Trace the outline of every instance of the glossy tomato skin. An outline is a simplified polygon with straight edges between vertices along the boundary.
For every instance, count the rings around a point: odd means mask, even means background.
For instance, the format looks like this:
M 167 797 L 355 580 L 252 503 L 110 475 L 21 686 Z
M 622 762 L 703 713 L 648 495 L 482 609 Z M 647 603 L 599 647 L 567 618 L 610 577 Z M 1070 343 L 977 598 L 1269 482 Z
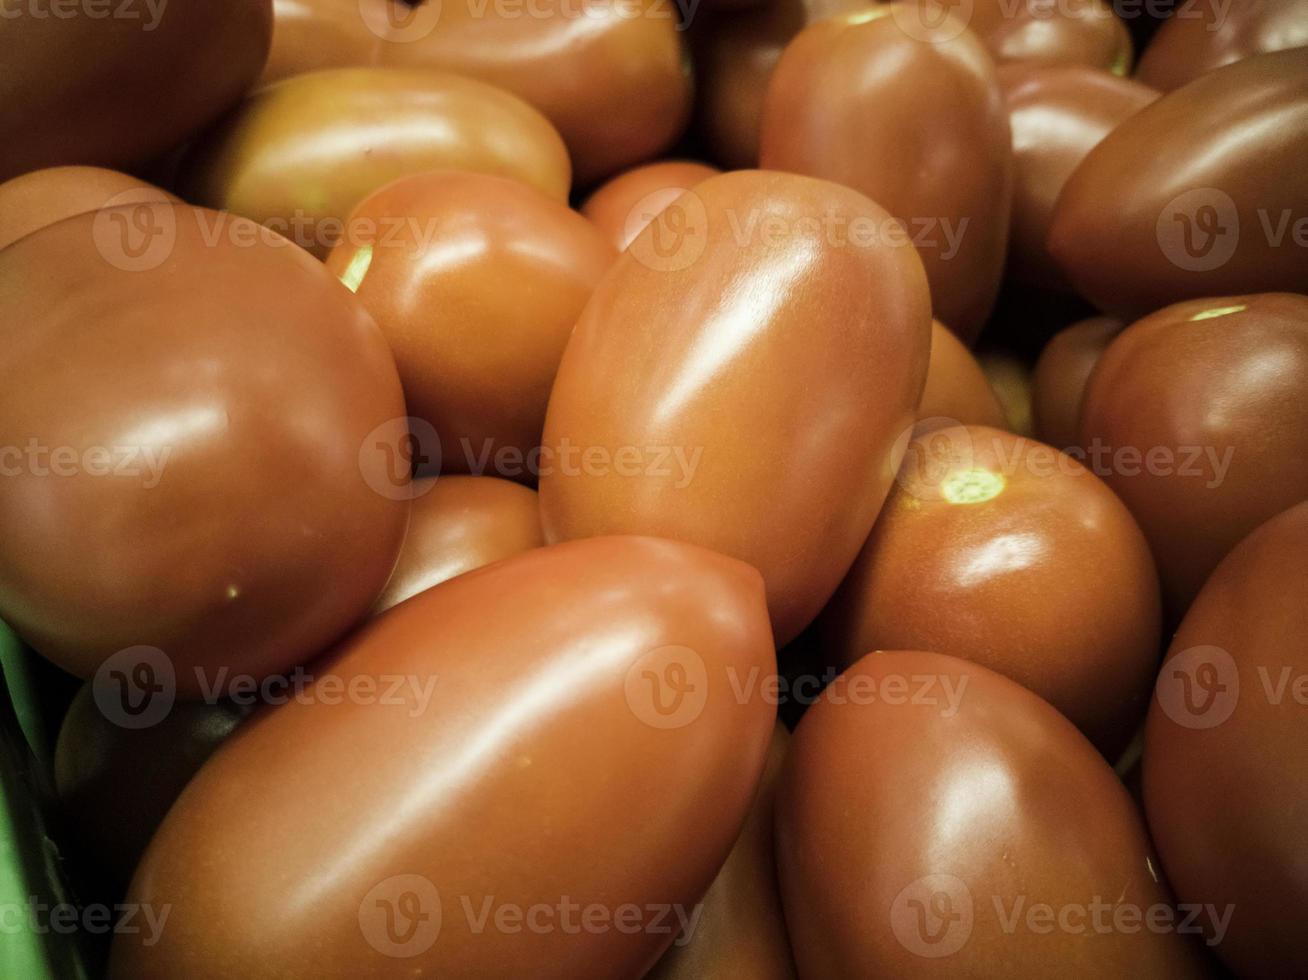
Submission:
M 1138 78 L 1144 83 L 1162 91 L 1171 91 L 1212 70 L 1261 53 L 1308 46 L 1308 3 L 1303 0 L 1232 0 L 1225 5 L 1195 4 L 1187 12 L 1187 16 L 1174 16 L 1163 23 L 1143 52 L 1138 68 Z
M 372 610 L 376 615 L 410 597 L 464 573 L 543 545 L 535 492 L 516 483 L 491 477 L 450 475 L 414 479 L 409 526 L 392 576 Z
M 69 217 L 115 205 L 154 202 L 177 202 L 173 195 L 127 174 L 98 167 L 62 166 L 33 171 L 0 184 L 0 249 L 35 231 Z
M 926 381 L 918 411 L 917 432 L 959 424 L 981 425 L 999 428 L 1005 425 L 1004 414 L 996 395 L 976 358 L 953 333 L 937 321 L 933 321 L 931 331 L 931 349 Z
M 839 13 L 868 10 L 874 0 L 771 0 L 756 9 L 723 15 L 701 17 L 692 24 L 689 34 L 696 72 L 697 102 L 696 129 L 708 148 L 711 158 L 728 170 L 751 168 L 759 166 L 759 131 L 764 98 L 772 72 L 786 45 L 807 25 Z
M 326 70 L 298 76 L 257 91 L 196 147 L 183 169 L 179 192 L 191 202 L 235 212 L 267 225 L 322 257 L 349 231 L 343 227 L 353 208 L 372 192 L 397 178 L 435 169 L 465 170 L 517 179 L 562 202 L 566 200 L 570 184 L 570 163 L 559 135 L 544 117 L 517 97 L 475 80 L 433 71 L 361 68 Z
M 717 168 L 693 161 L 670 160 L 644 165 L 617 175 L 595 190 L 581 207 L 581 213 L 591 220 L 617 251 L 622 252 L 655 215 L 685 191 L 720 172 Z
M 434 69 L 481 80 L 517 95 L 544 114 L 566 140 L 579 184 L 586 185 L 657 155 L 675 141 L 687 124 L 691 103 L 691 74 L 678 27 L 678 5 L 664 0 L 604 1 L 579 4 L 564 0 L 539 0 L 528 9 L 511 3 L 488 4 L 473 0 L 436 0 L 411 5 L 399 0 L 277 0 L 272 56 L 265 78 L 270 81 L 317 68 L 373 66 Z
M 25 449 L 6 453 L 0 519 L 9 530 L 0 546 L 0 615 L 40 652 L 77 676 L 90 677 L 116 652 L 148 645 L 170 662 L 177 695 L 192 698 L 245 674 L 260 678 L 313 657 L 360 618 L 383 588 L 397 555 L 408 515 L 408 472 L 391 474 L 375 442 L 404 411 L 401 389 L 385 339 L 361 305 L 318 263 L 291 243 L 244 219 L 180 206 L 143 204 L 76 216 L 30 235 L 0 252 L 0 318 L 10 339 L 0 357 L 0 444 Z
M 778 788 L 777 847 L 784 908 L 801 975 L 830 978 L 1039 976 L 1055 968 L 1059 977 L 1096 977 L 1121 973 L 1175 977 L 1204 976 L 1190 937 L 1139 927 L 1149 909 L 1161 914 L 1170 903 L 1138 811 L 1112 770 L 1068 721 L 1032 693 L 979 665 L 929 652 L 876 652 L 864 657 L 833 683 L 801 720 Z M 1136 929 L 1113 928 L 1114 905 L 1137 910 Z
M 973 426 L 942 429 L 917 438 L 908 449 L 898 480 L 860 555 L 829 608 L 825 623 L 829 647 L 846 667 L 871 650 L 928 646 L 996 670 L 1045 698 L 1071 720 L 1114 762 L 1142 719 L 1161 648 L 1159 589 L 1147 542 L 1127 510 L 1102 481 L 1076 460 L 1047 446 L 994 429 Z
M 1125 76 L 1130 70 L 1133 54 L 1129 31 L 1107 0 L 1085 0 L 1077 3 L 1051 4 L 1044 0 L 970 0 L 965 5 L 942 0 L 910 0 L 900 18 L 907 30 L 919 30 L 938 22 L 948 12 L 975 33 L 998 63 L 1018 62 L 1047 65 L 1081 65 Z
M 862 195 L 828 182 L 791 175 L 744 170 L 709 179 L 665 209 L 619 258 L 587 304 L 564 354 L 547 413 L 544 443 L 551 467 L 540 480 L 543 527 L 548 541 L 615 533 L 647 533 L 698 543 L 754 564 L 765 576 L 775 632 L 784 644 L 814 617 L 852 560 L 888 490 L 926 375 L 930 319 L 925 277 L 913 249 L 878 237 L 891 217 Z
M 173 0 L 160 4 L 99 5 L 98 15 L 89 9 L 39 12 L 42 5 L 15 5 L 0 20 L 0 47 L 5 53 L 0 78 L 0 181 L 34 169 L 78 163 L 118 168 L 138 165 L 183 143 L 235 103 L 256 80 L 268 54 L 272 25 L 271 0 L 233 0 L 218 4 L 205 0 Z M 167 97 L 161 97 L 160 86 L 167 84 Z
M 1159 677 L 1145 735 L 1144 794 L 1150 825 L 1169 878 L 1182 901 L 1233 909 L 1228 931 L 1214 947 L 1233 972 L 1242 977 L 1282 977 L 1308 972 L 1308 958 L 1298 937 L 1302 909 L 1308 905 L 1308 847 L 1302 815 L 1308 803 L 1308 715 L 1305 711 L 1308 653 L 1302 640 L 1308 628 L 1308 503 L 1301 503 L 1260 526 L 1223 560 L 1203 588 L 1176 635 Z
M 121 726 L 98 707 L 92 683 L 81 687 L 62 723 L 56 747 L 54 780 L 61 816 L 75 852 L 107 876 L 117 893 L 128 884 L 140 858 L 165 815 L 200 766 L 246 717 L 250 709 L 231 702 L 176 702 L 159 722 L 137 729 Z
M 1137 82 L 1094 69 L 1078 66 L 1047 67 L 1039 65 L 1018 64 L 1001 66 L 998 76 L 1007 102 L 1013 139 L 1015 175 L 1009 275 L 1048 288 L 1065 288 L 1065 281 L 1054 259 L 1047 252 L 1046 243 L 1058 194 L 1081 161 L 1113 128 L 1155 100 L 1159 94 Z
M 1093 149 L 1068 180 L 1055 208 L 1047 246 L 1076 291 L 1104 312 L 1133 319 L 1179 301 L 1227 294 L 1308 290 L 1308 214 L 1308 169 L 1301 164 L 1308 150 L 1308 48 L 1255 56 L 1205 75 L 1167 95 L 1125 120 Z
M 542 112 L 563 136 L 571 156 L 577 184 L 585 186 L 655 156 L 669 147 L 688 125 L 691 106 L 691 71 L 678 28 L 678 5 L 664 0 L 601 0 L 582 7 L 571 0 L 538 0 L 528 17 L 511 5 L 487 7 L 478 0 L 442 0 L 438 19 L 425 24 L 421 7 L 392 31 L 382 59 L 389 66 L 435 68 L 484 81 L 514 93 Z
M 386 19 L 393 6 L 393 0 L 272 0 L 273 26 L 271 49 L 261 79 L 261 84 L 269 84 L 292 76 L 329 68 L 377 66 L 382 62 Z
M 690 934 L 683 933 L 647 976 L 645 980 L 699 980 L 708 976 L 722 980 L 794 980 L 796 975 L 781 909 L 775 865 L 773 820 L 776 798 L 776 786 L 790 741 L 790 734 L 779 722 L 774 730 L 762 779 L 751 812 L 731 853 L 701 902 L 701 916 Z
M 1110 343 L 1126 327 L 1122 321 L 1109 317 L 1094 317 L 1068 326 L 1052 337 L 1041 352 L 1034 371 L 1033 406 L 1036 434 L 1043 442 L 1060 449 L 1080 446 L 1079 420 L 1085 389 L 1096 364 Z
M 114 978 L 390 976 L 402 957 L 405 971 L 453 976 L 634 977 L 644 974 L 675 935 L 675 917 L 616 929 L 617 906 L 673 905 L 689 913 L 727 856 L 750 807 L 765 761 L 775 710 L 763 697 L 739 697 L 731 681 L 776 669 L 761 580 L 753 568 L 693 546 L 648 538 L 608 538 L 539 549 L 450 580 L 393 608 L 350 639 L 323 665 L 307 695 L 249 721 L 201 770 L 156 835 L 129 892 L 134 902 L 171 903 L 174 911 L 157 946 L 121 935 L 111 958 Z M 478 917 L 488 908 L 547 906 L 553 928 L 501 928 Z M 360 691 L 389 676 L 413 680 L 391 698 L 328 700 L 328 681 Z M 578 929 L 582 908 L 608 909 L 608 928 Z M 386 903 L 404 900 L 412 915 L 387 931 Z M 571 929 L 563 928 L 564 902 L 572 902 Z M 342 765 L 349 766 L 350 790 L 342 795 Z
M 1135 515 L 1155 555 L 1172 621 L 1177 621 L 1218 561 L 1257 525 L 1308 496 L 1308 297 L 1294 294 L 1263 294 L 1181 302 L 1134 323 L 1116 338 L 1100 358 L 1088 383 L 1081 407 L 1081 444 L 1092 450 L 1096 441 L 1105 461 L 1105 479 Z
M 897 217 L 922 258 L 931 287 L 934 315 L 968 343 L 975 339 L 997 296 L 1006 253 L 1012 193 L 1012 150 L 1008 120 L 992 60 L 978 40 L 951 19 L 918 37 L 903 30 L 890 4 L 870 11 L 831 17 L 808 27 L 788 45 L 772 76 L 765 101 L 760 140 L 761 167 L 821 177 L 859 190 Z
M 367 197 L 351 214 L 349 237 L 330 254 L 327 268 L 347 279 L 383 330 L 395 356 L 421 452 L 420 472 L 485 473 L 534 483 L 539 466 L 534 463 L 552 383 L 572 326 L 617 253 L 589 221 L 559 202 L 520 182 L 488 175 L 443 171 L 414 175 L 390 184 Z

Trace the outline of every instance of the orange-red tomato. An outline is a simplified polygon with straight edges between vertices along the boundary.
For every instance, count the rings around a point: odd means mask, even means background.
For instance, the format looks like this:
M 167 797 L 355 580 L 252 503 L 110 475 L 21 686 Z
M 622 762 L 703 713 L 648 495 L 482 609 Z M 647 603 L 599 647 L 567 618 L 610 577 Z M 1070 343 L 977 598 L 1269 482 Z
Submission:
M 294 699 L 245 723 L 202 768 L 155 834 L 126 900 L 172 911 L 156 944 L 124 932 L 115 937 L 110 974 L 116 980 L 363 977 L 404 975 L 574 978 L 639 977 L 655 963 L 727 859 L 750 808 L 765 762 L 775 711 L 763 696 L 739 697 L 742 678 L 776 669 L 761 580 L 749 566 L 693 546 L 649 538 L 605 538 L 538 549 L 445 582 L 375 618 L 315 670 L 313 682 Z
M 824 625 L 828 646 L 845 666 L 876 649 L 928 648 L 978 662 L 1016 681 L 1052 703 L 1113 761 L 1141 722 L 1161 649 L 1159 588 L 1147 542 L 1127 509 L 1102 480 L 1075 459 L 1052 448 L 999 430 L 973 426 L 942 429 L 917 437 L 909 447 L 898 481 L 851 571 L 829 607 Z
M 271 0 L 167 0 L 151 3 L 5 3 L 0 16 L 0 160 L 0 182 L 34 169 L 73 164 L 125 167 L 140 165 L 184 143 L 235 103 L 256 80 L 268 55 L 272 24 Z
M 1288 977 L 1308 971 L 1308 954 L 1299 938 L 1300 911 L 1308 904 L 1308 835 L 1301 817 L 1308 802 L 1308 583 L 1308 503 L 1301 503 L 1258 527 L 1219 564 L 1181 623 L 1159 675 L 1147 725 L 1143 763 L 1143 787 L 1149 822 L 1167 874 L 1182 901 L 1221 909 L 1229 915 L 1228 928 L 1220 933 L 1205 921 L 1208 940 L 1236 976 L 1258 978 Z
M 341 239 L 349 213 L 371 192 L 400 177 L 437 169 L 455 169 L 515 178 L 560 201 L 566 201 L 570 183 L 570 164 L 560 135 L 540 113 L 512 94 L 478 81 L 435 71 L 358 68 L 315 72 L 286 80 L 256 92 L 195 148 L 184 167 L 179 190 L 187 200 L 244 215 L 270 227 L 322 257 Z
M 399 450 L 388 426 L 404 418 L 402 391 L 385 339 L 361 304 L 309 254 L 246 219 L 177 205 L 141 204 L 79 215 L 41 230 L 0 251 L 0 316 L 9 340 L 0 351 L 0 443 L 6 475 L 0 486 L 0 616 L 41 653 L 74 674 L 121 686 L 124 705 L 147 698 L 154 689 L 190 698 L 304 663 L 361 618 L 381 591 L 394 565 L 408 516 L 408 471 L 390 469 L 384 452 Z
M 1172 91 L 1207 72 L 1254 55 L 1274 51 L 1308 46 L 1308 0 L 1226 0 L 1222 3 L 1195 3 L 1186 6 L 1183 17 L 1178 14 L 1166 20 L 1152 38 L 1140 59 L 1138 74 L 1140 81 L 1162 91 Z
M 550 388 L 574 323 L 617 253 L 587 219 L 528 185 L 499 177 L 450 171 L 419 174 L 392 183 L 369 196 L 351 213 L 346 239 L 329 256 L 327 265 L 351 286 L 382 328 L 396 359 L 420 454 L 419 471 L 490 474 L 533 483 L 539 470 L 538 451 Z
M 1118 335 L 1097 361 L 1081 404 L 1080 444 L 1097 457 L 1106 481 L 1131 510 L 1151 544 L 1173 622 L 1178 620 L 1219 560 L 1257 525 L 1308 496 L 1308 297 L 1296 293 L 1212 298 L 1175 304 L 1136 322 Z
M 548 541 L 615 533 L 643 533 L 691 541 L 747 561 L 763 572 L 777 639 L 785 643 L 815 616 L 856 554 L 890 487 L 920 396 L 927 368 L 930 316 L 925 276 L 912 246 L 888 243 L 880 233 L 894 219 L 866 197 L 830 182 L 784 174 L 745 170 L 710 178 L 666 208 L 622 254 L 591 297 L 565 351 L 547 411 L 540 490 L 543 526 Z
M 578 182 L 585 185 L 659 154 L 675 141 L 688 122 L 691 99 L 691 75 L 681 40 L 679 5 L 671 0 L 535 0 L 525 5 L 515 0 L 426 0 L 276 0 L 273 48 L 266 79 L 274 80 L 317 68 L 363 66 L 435 69 L 482 80 L 519 96 L 545 115 L 566 140 Z
M 619 252 L 624 250 L 636 236 L 661 211 L 684 191 L 720 172 L 717 168 L 691 161 L 661 161 L 632 169 L 616 176 L 594 191 L 581 207 L 581 212 L 594 223 Z
M 777 790 L 777 851 L 785 917 L 802 977 L 1042 976 L 1091 977 L 1124 973 L 1179 978 L 1206 976 L 1193 936 L 1179 934 L 1179 914 L 1157 873 L 1157 861 L 1138 811 L 1114 772 L 1065 718 L 1028 690 L 976 664 L 931 652 L 882 652 L 867 655 L 831 684 L 797 728 Z
M 828 18 L 806 28 L 788 45 L 769 82 L 762 119 L 760 166 L 824 178 L 859 190 L 895 216 L 921 256 L 930 283 L 934 315 L 970 344 L 976 337 L 997 296 L 1007 247 L 1012 191 L 1012 152 L 1008 116 L 991 59 L 975 36 L 949 19 L 918 37 L 903 30 L 894 4 Z
M 535 492 L 518 484 L 496 478 L 455 475 L 414 479 L 410 521 L 393 574 L 373 608 L 375 615 L 419 593 L 466 572 L 543 545 Z
M 0 249 L 35 231 L 69 217 L 110 206 L 139 203 L 177 201 L 173 195 L 129 175 L 97 167 L 63 166 L 34 171 L 0 184 Z
M 930 357 L 925 385 L 918 411 L 918 432 L 959 424 L 970 424 L 1002 427 L 1006 424 L 1004 414 L 994 390 L 975 357 L 952 332 L 937 321 L 932 322 Z
M 1177 301 L 1235 294 L 1280 291 L 1308 292 L 1308 168 L 1302 165 L 1308 153 L 1308 48 L 1255 56 L 1206 74 L 1162 97 L 1117 125 L 1085 158 L 1065 184 L 1054 211 L 1047 246 L 1076 290 L 1103 312 L 1129 318 L 1145 315 Z

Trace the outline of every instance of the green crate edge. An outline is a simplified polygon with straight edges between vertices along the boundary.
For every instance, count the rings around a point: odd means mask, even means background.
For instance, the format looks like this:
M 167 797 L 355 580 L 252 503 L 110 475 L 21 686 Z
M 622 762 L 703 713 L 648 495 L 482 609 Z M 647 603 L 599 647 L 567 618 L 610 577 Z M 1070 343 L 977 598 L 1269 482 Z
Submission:
M 4 700 L 4 724 L 0 734 L 0 977 L 27 980 L 89 980 L 76 940 L 35 929 L 25 912 L 32 897 L 50 906 L 67 901 L 56 863 L 56 852 L 46 832 L 46 825 L 39 801 L 38 773 L 48 773 L 52 738 L 33 687 L 30 654 L 7 626 L 0 622 L 0 695 Z

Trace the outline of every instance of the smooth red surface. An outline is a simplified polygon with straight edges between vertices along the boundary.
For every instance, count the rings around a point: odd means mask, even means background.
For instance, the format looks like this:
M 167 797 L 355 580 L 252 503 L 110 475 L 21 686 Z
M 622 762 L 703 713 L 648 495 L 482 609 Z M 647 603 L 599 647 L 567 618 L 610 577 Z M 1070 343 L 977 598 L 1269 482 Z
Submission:
M 824 625 L 828 648 L 844 666 L 875 649 L 930 648 L 982 664 L 1024 685 L 1061 710 L 1113 761 L 1141 722 L 1161 650 L 1160 605 L 1156 572 L 1144 537 L 1127 509 L 1102 480 L 1072 458 L 1047 446 L 994 429 L 973 426 L 939 429 L 911 442 L 897 481 L 859 557 L 829 607 Z
M 1007 114 L 992 60 L 978 39 L 951 19 L 919 36 L 901 29 L 897 4 L 831 17 L 805 28 L 787 47 L 769 83 L 762 119 L 759 160 L 762 168 L 802 173 L 858 189 L 899 219 L 923 261 L 930 284 L 934 315 L 970 344 L 975 339 L 997 296 L 1007 248 L 1013 177 L 1011 138 Z
M 618 252 L 624 250 L 655 216 L 685 191 L 720 172 L 717 168 L 692 161 L 671 160 L 648 164 L 619 174 L 594 191 L 581 207 L 581 213 L 591 220 Z
M 1113 339 L 1121 332 L 1125 325 L 1122 321 L 1109 317 L 1095 317 L 1068 326 L 1052 337 L 1042 350 L 1034 370 L 1033 391 L 1033 410 L 1036 434 L 1045 443 L 1063 450 L 1080 445 L 1080 415 L 1085 389 L 1096 364 Z
M 0 616 L 34 647 L 68 671 L 88 678 L 116 652 L 146 644 L 162 651 L 173 667 L 177 693 L 192 697 L 244 674 L 262 677 L 313 658 L 367 612 L 394 567 L 408 516 L 407 471 L 390 469 L 386 423 L 405 416 L 399 380 L 383 335 L 357 300 L 309 254 L 243 218 L 179 206 L 143 204 L 68 218 L 0 251 L 0 319 L 8 338 L 0 353 L 0 444 L 9 448 L 0 499 Z
M 761 579 L 744 564 L 690 545 L 645 538 L 606 538 L 536 550 L 453 579 L 402 604 L 370 623 L 316 669 L 317 683 L 305 696 L 249 720 L 200 771 L 156 834 L 129 892 L 129 901 L 173 908 L 157 946 L 125 933 L 116 937 L 110 974 L 113 978 L 304 978 L 412 975 L 585 978 L 643 975 L 675 936 L 675 915 L 653 921 L 650 906 L 673 905 L 689 913 L 726 859 L 747 815 L 764 766 L 775 710 L 761 696 L 738 697 L 732 680 L 776 669 Z M 579 928 L 583 907 L 607 910 L 607 928 Z M 618 928 L 619 907 L 636 904 L 642 926 Z M 340 689 L 372 683 L 372 699 L 339 697 Z M 497 925 L 500 907 L 519 908 L 518 928 Z M 562 903 L 573 902 L 571 930 L 562 929 Z M 525 918 L 534 905 L 556 910 Z
M 374 191 L 401 177 L 438 169 L 463 170 L 517 179 L 562 202 L 566 201 L 572 174 L 567 152 L 557 131 L 541 114 L 516 96 L 482 82 L 446 73 L 419 69 L 346 68 L 309 73 L 260 89 L 197 144 L 184 165 L 178 191 L 191 202 L 232 211 L 269 225 L 322 258 L 342 237 L 344 225 L 356 205 Z
M 682 196 L 641 233 L 596 288 L 569 341 L 550 400 L 543 444 L 557 463 L 540 480 L 542 519 L 547 541 L 616 533 L 645 533 L 698 543 L 749 562 L 763 573 L 778 641 L 787 642 L 815 616 L 856 554 L 891 484 L 926 376 L 930 323 L 925 278 L 911 246 L 837 238 L 827 231 L 889 221 L 887 213 L 855 191 L 813 178 L 745 170 L 714 177 Z
M 543 113 L 566 140 L 578 182 L 585 185 L 655 156 L 676 140 L 690 117 L 692 79 L 678 27 L 679 5 L 661 0 L 577 3 L 572 0 L 534 0 L 529 4 L 472 0 L 432 0 L 411 4 L 398 0 L 276 0 L 272 53 L 265 79 L 274 80 L 317 68 L 366 66 L 435 69 L 483 81 L 517 95 Z
M 518 484 L 490 477 L 449 475 L 414 479 L 410 521 L 394 572 L 372 610 L 376 615 L 420 592 L 469 571 L 543 545 L 535 492 Z
M 1170 904 L 1137 809 L 1111 769 L 1072 725 L 1040 698 L 983 667 L 930 652 L 871 653 L 848 670 L 805 715 L 796 732 L 778 790 L 777 851 L 785 912 L 801 976 L 822 978 L 1046 976 L 1097 978 L 1109 975 L 1203 977 L 1193 938 L 1151 929 L 1126 930 L 1094 928 L 1090 905 L 1134 907 L 1142 923 L 1145 910 Z M 1029 918 L 1040 905 L 1050 906 L 1052 921 Z
M 1211 298 L 1176 304 L 1139 321 L 1118 335 L 1099 359 L 1082 399 L 1080 441 L 1087 448 L 1097 441 L 1107 462 L 1105 479 L 1131 510 L 1150 543 L 1159 568 L 1166 603 L 1175 623 L 1223 556 L 1259 524 L 1308 496 L 1308 297 L 1293 293 Z
M 773 825 L 777 783 L 790 742 L 789 732 L 778 722 L 770 744 L 766 767 L 750 814 L 733 850 L 702 900 L 702 913 L 691 935 L 682 934 L 645 980 L 700 980 L 709 976 L 718 980 L 794 980 L 796 975 L 782 912 L 775 865 Z
M 1302 503 L 1263 524 L 1236 547 L 1210 577 L 1178 630 L 1160 674 L 1146 732 L 1143 787 L 1150 824 L 1168 875 L 1182 902 L 1214 904 L 1232 911 L 1229 931 L 1215 949 L 1232 971 L 1243 978 L 1282 977 L 1308 971 L 1308 956 L 1299 938 L 1300 911 L 1308 905 L 1308 684 L 1308 503 Z
M 1039 64 L 1022 63 L 1000 66 L 998 77 L 1006 99 L 1012 131 L 1015 175 L 1008 276 L 1051 288 L 1066 288 L 1065 280 L 1054 259 L 1048 254 L 1046 243 L 1057 199 L 1065 183 L 1088 153 L 1119 124 L 1158 98 L 1158 93 L 1134 81 L 1091 68 L 1076 66 L 1049 67 Z
M 534 484 L 540 466 L 535 460 L 551 386 L 574 323 L 617 253 L 587 219 L 528 185 L 501 177 L 441 170 L 403 178 L 369 195 L 350 215 L 351 235 L 328 256 L 327 268 L 346 279 L 381 327 L 394 353 L 421 454 L 420 473 L 486 473 Z
M 26 2 L 6 3 L 0 22 L 0 107 L 0 181 L 39 168 L 72 164 L 124 167 L 139 165 L 184 143 L 235 103 L 254 84 L 268 55 L 272 26 L 272 0 L 169 0 L 163 3 L 61 4 Z
M 1235 294 L 1280 291 L 1308 292 L 1308 168 L 1302 165 L 1308 153 L 1308 48 L 1255 56 L 1209 73 L 1159 99 L 1122 122 L 1090 152 L 1067 181 L 1055 207 L 1047 246 L 1077 292 L 1105 313 L 1138 318 L 1177 301 Z
M 155 202 L 176 202 L 174 195 L 128 175 L 98 167 L 64 166 L 34 171 L 0 184 L 0 249 L 35 231 L 69 217 L 115 205 Z
M 1221 4 L 1191 4 L 1186 10 L 1186 16 L 1174 16 L 1166 21 L 1154 35 L 1141 57 L 1137 74 L 1141 81 L 1163 91 L 1171 91 L 1214 69 L 1261 53 L 1308 46 L 1308 3 L 1303 0 L 1227 0 Z
M 918 432 L 958 424 L 970 424 L 1002 427 L 1006 424 L 1004 414 L 997 397 L 976 358 L 953 333 L 937 321 L 932 322 L 930 357 L 925 385 L 918 410 Z

